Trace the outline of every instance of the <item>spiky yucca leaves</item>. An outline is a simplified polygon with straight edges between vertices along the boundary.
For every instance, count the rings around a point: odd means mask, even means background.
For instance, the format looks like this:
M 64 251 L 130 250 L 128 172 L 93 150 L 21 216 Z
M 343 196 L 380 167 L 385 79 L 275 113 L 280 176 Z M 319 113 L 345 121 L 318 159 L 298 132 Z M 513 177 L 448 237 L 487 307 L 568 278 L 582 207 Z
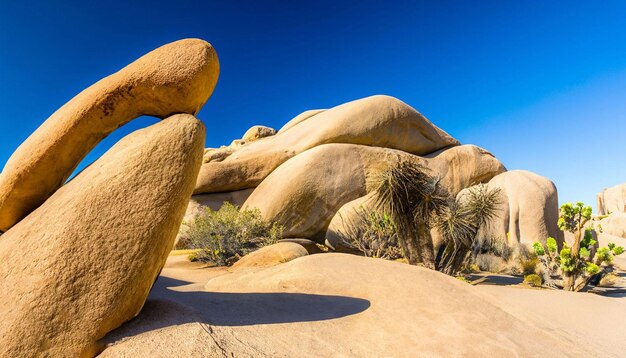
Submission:
M 441 187 L 439 178 L 434 178 L 427 174 L 425 167 L 413 161 L 401 160 L 383 170 L 374 178 L 373 183 L 376 194 L 376 206 L 378 210 L 389 213 L 397 228 L 398 242 L 407 260 L 412 264 L 420 264 L 430 268 L 435 268 L 435 261 L 433 245 L 430 229 L 436 218 L 446 207 L 449 194 Z
M 455 199 L 451 199 L 448 205 L 438 217 L 437 226 L 444 240 L 442 252 L 437 261 L 437 266 L 440 271 L 452 275 L 457 273 L 467 261 L 471 253 L 474 258 L 482 243 L 478 240 L 477 235 L 481 227 L 497 216 L 498 207 L 501 202 L 501 192 L 499 188 L 489 189 L 487 185 L 479 184 L 469 189 L 464 196 Z

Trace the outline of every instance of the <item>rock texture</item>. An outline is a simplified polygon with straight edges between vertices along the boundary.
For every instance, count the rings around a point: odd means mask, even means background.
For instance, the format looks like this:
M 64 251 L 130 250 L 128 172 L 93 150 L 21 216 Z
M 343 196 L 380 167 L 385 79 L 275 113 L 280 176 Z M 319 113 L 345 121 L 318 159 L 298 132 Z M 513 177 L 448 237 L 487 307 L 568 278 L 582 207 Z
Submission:
M 309 238 L 324 243 L 327 228 L 332 218 L 343 205 L 370 192 L 369 180 L 388 165 L 401 159 L 415 161 L 431 169 L 431 174 L 441 176 L 444 184 L 452 190 L 469 186 L 489 179 L 505 169 L 494 157 L 474 146 L 455 146 L 430 158 L 425 158 L 397 150 L 385 148 L 348 144 L 324 144 L 316 147 L 296 156 L 283 164 L 265 179 L 245 202 L 244 207 L 260 209 L 265 219 L 275 221 L 285 226 L 284 237 L 294 237 Z M 440 168 L 446 169 L 439 173 Z
M 252 142 L 257 140 L 263 138 L 275 135 L 277 133 L 275 129 L 266 126 L 256 125 L 247 130 L 245 134 L 243 135 L 242 140 L 245 142 Z
M 122 125 L 141 115 L 148 115 L 164 118 L 176 113 L 197 113 L 213 92 L 219 73 L 219 63 L 213 47 L 204 41 L 193 38 L 170 43 L 147 54 L 116 73 L 99 81 L 79 94 L 53 114 L 24 142 L 10 158 L 0 176 L 0 231 L 6 231 L 39 206 L 64 183 L 80 161 L 100 140 Z
M 220 162 L 211 162 L 203 164 L 194 193 L 222 192 L 255 187 L 281 164 L 300 153 L 320 145 L 330 143 L 345 143 L 390 148 L 418 155 L 428 154 L 443 148 L 460 144 L 459 142 L 437 127 L 415 110 L 400 100 L 387 96 L 373 96 L 344 104 L 308 117 L 290 128 L 270 137 L 245 145 Z
M 148 128 L 134 132 L 120 141 L 99 159 L 57 191 L 41 206 L 0 237 L 0 357 L 33 356 L 93 356 L 98 352 L 97 340 L 137 314 L 140 310 L 171 249 L 200 168 L 205 134 L 204 125 L 191 115 L 175 115 Z
M 597 194 L 597 209 L 599 215 L 604 215 L 615 212 L 626 212 L 626 183 L 624 183 L 605 189 L 601 192 Z
M 286 123 L 277 133 L 281 133 L 308 119 L 322 112 L 326 111 L 326 109 L 317 109 L 315 110 L 310 110 L 303 112 Z
M 264 247 L 256 251 L 250 253 L 244 256 L 231 267 L 231 271 L 235 271 L 255 267 L 264 267 L 273 266 L 288 262 L 299 257 L 308 255 L 308 251 L 301 245 L 293 242 L 280 242 L 275 244 Z
M 557 223 L 559 215 L 558 196 L 557 190 L 553 182 L 546 178 L 528 171 L 520 170 L 513 170 L 498 175 L 491 179 L 488 184 L 489 188 L 499 188 L 502 193 L 502 203 L 498 212 L 498 217 L 488 224 L 482 234 L 494 237 L 505 238 L 508 232 L 510 236 L 509 239 L 511 243 L 522 243 L 530 245 L 536 241 L 543 242 L 550 236 L 555 238 L 560 245 L 563 241 L 563 232 L 558 229 Z M 463 195 L 462 191 L 459 195 Z
M 622 212 L 613 212 L 607 217 L 603 219 L 599 222 L 602 228 L 602 232 L 611 235 L 626 238 L 626 213 Z

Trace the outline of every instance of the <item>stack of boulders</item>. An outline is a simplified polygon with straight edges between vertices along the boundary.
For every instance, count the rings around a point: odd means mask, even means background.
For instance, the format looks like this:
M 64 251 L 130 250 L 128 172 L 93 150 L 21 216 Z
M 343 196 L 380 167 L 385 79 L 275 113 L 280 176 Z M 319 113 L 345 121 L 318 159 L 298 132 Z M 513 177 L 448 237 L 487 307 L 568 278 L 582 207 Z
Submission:
M 441 178 L 442 185 L 453 196 L 474 185 L 486 183 L 503 191 L 503 199 L 499 217 L 492 224 L 492 234 L 516 242 L 529 243 L 546 240 L 549 235 L 562 242 L 563 237 L 557 226 L 558 214 L 557 189 L 550 180 L 526 171 L 508 171 L 489 151 L 473 145 L 462 145 L 404 102 L 390 96 L 379 95 L 357 100 L 326 110 L 311 110 L 298 115 L 277 132 L 260 126 L 252 127 L 243 138 L 226 147 L 208 150 L 186 215 L 191 218 L 203 205 L 217 210 L 226 200 L 245 209 L 258 208 L 265 219 L 284 225 L 284 237 L 310 239 L 334 249 L 341 249 L 339 233 L 360 207 L 372 205 L 373 190 L 370 179 L 386 167 L 398 161 L 413 161 L 426 167 L 430 174 Z M 264 135 L 257 135 L 262 127 Z
M 601 219 L 599 222 L 603 232 L 612 235 L 626 238 L 626 183 L 624 183 L 603 190 L 603 191 L 597 194 L 597 206 L 598 214 Z
M 219 73 L 218 59 L 211 45 L 201 40 L 189 39 L 175 42 L 157 49 L 83 91 L 48 118 L 13 154 L 0 175 L 0 245 L 0 357 L 69 356 L 94 356 L 100 349 L 98 342 L 107 333 L 138 314 L 171 249 L 194 187 L 204 151 L 205 127 L 195 116 L 213 92 Z M 120 126 L 143 114 L 164 118 L 159 123 L 126 136 L 87 168 L 66 182 L 81 160 L 105 137 Z

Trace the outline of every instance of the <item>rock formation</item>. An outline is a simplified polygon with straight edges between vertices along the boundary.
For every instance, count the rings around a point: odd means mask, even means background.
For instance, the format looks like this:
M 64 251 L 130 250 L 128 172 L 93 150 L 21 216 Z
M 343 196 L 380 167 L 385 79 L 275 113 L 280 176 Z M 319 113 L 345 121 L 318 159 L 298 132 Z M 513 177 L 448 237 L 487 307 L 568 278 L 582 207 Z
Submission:
M 605 189 L 601 192 L 597 194 L 597 209 L 599 215 L 606 215 L 610 213 L 617 212 L 626 212 L 626 183 L 624 183 Z
M 31 356 L 93 356 L 98 350 L 96 342 L 106 334 L 137 314 L 140 310 L 171 249 L 199 171 L 204 144 L 204 126 L 191 115 L 175 115 L 150 127 L 130 134 L 115 145 L 104 155 L 52 195 L 46 202 L 0 237 L 0 340 L 0 357 Z
M 232 266 L 231 271 L 236 271 L 256 267 L 262 267 L 273 266 L 288 262 L 299 257 L 308 255 L 308 251 L 300 244 L 292 242 L 280 242 L 275 244 L 263 247 L 256 251 L 249 253 L 243 257 Z
M 274 135 L 244 145 L 222 161 L 205 163 L 202 167 L 195 190 L 195 194 L 238 190 L 255 187 L 279 166 L 291 158 L 307 150 L 323 144 L 332 143 L 343 143 L 364 145 L 397 149 L 411 154 L 424 155 L 459 143 L 412 108 L 399 100 L 388 96 L 373 96 L 344 104 L 308 117 L 293 126 Z
M 0 231 L 6 231 L 35 209 L 63 185 L 81 160 L 98 142 L 120 126 L 141 115 L 148 115 L 164 118 L 176 113 L 196 114 L 211 95 L 219 74 L 219 63 L 215 52 L 211 45 L 204 41 L 196 39 L 186 39 L 163 46 L 147 54 L 116 73 L 99 81 L 79 94 L 53 114 L 24 142 L 10 158 L 0 176 Z
M 432 175 L 441 176 L 443 185 L 451 192 L 489 179 L 505 170 L 501 163 L 489 153 L 474 146 L 456 146 L 427 158 L 392 149 L 350 144 L 328 144 L 318 146 L 294 157 L 280 166 L 273 172 L 257 187 L 246 201 L 243 207 L 258 208 L 266 219 L 278 222 L 285 227 L 284 237 L 309 237 L 323 244 L 326 234 L 326 230 L 332 218 L 343 205 L 365 195 L 371 191 L 368 184 L 375 175 L 391 163 L 402 159 L 415 161 L 430 169 Z
M 262 138 L 268 137 L 276 134 L 277 133 L 275 129 L 265 126 L 258 125 L 251 127 L 242 137 L 243 142 L 252 142 Z
M 529 245 L 537 241 L 545 243 L 547 237 L 554 237 L 560 246 L 563 241 L 563 233 L 557 226 L 559 211 L 557 190 L 553 182 L 546 178 L 528 171 L 520 170 L 514 170 L 497 175 L 488 182 L 488 187 L 492 189 L 497 188 L 501 190 L 502 201 L 496 218 L 491 221 L 480 234 L 495 238 L 506 238 L 508 232 L 510 243 L 523 243 Z M 458 195 L 464 195 L 463 191 Z

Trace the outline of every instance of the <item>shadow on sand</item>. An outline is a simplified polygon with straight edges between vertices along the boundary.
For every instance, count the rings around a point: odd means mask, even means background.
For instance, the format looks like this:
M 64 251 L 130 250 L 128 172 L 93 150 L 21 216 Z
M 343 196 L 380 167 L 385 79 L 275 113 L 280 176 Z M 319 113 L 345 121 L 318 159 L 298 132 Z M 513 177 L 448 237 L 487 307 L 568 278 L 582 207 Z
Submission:
M 237 326 L 317 321 L 334 319 L 353 315 L 367 310 L 370 306 L 370 301 L 363 299 L 343 296 L 291 293 L 232 293 L 196 291 L 182 292 L 171 289 L 180 286 L 186 286 L 188 282 L 161 276 L 156 282 L 145 305 L 139 315 L 108 335 L 105 340 L 117 340 L 123 337 L 137 334 L 161 328 L 195 322 L 216 326 Z

